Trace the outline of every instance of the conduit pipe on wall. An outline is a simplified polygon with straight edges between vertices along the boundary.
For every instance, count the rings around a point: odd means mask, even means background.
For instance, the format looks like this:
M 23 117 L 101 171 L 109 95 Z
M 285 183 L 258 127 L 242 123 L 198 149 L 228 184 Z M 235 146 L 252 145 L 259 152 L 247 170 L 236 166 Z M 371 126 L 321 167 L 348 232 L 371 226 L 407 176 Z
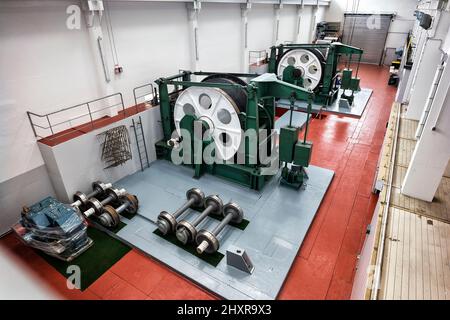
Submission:
M 190 30 L 191 46 L 191 70 L 199 70 L 198 65 L 200 57 L 199 54 L 199 37 L 198 33 L 199 28 L 198 23 L 198 16 L 201 9 L 201 1 L 193 1 L 195 2 L 185 4 L 188 12 L 188 18 Z
M 446 60 L 445 55 L 443 55 L 443 59 L 441 60 L 441 64 L 438 68 L 435 75 L 429 95 L 427 99 L 427 103 L 425 108 L 423 112 L 415 135 L 416 139 L 420 139 L 421 136 L 427 120 L 428 118 L 429 113 L 434 100 L 437 89 L 442 76 L 442 73 L 444 69 L 444 61 Z
M 86 16 L 87 29 L 90 41 L 90 45 L 96 72 L 99 94 L 99 96 L 107 96 L 113 94 L 114 92 L 110 75 L 110 71 L 108 67 L 108 58 L 105 54 L 103 39 L 104 38 L 101 26 L 103 11 L 103 1 L 82 1 L 82 8 Z M 106 115 L 111 116 L 115 116 L 118 112 L 117 108 L 108 108 L 95 114 L 99 117 Z
M 251 4 L 248 0 L 247 3 L 241 5 L 241 19 L 242 41 L 242 51 L 243 53 L 242 64 L 241 68 L 242 72 L 247 73 L 249 69 L 249 59 L 248 38 L 248 15 L 251 9 Z

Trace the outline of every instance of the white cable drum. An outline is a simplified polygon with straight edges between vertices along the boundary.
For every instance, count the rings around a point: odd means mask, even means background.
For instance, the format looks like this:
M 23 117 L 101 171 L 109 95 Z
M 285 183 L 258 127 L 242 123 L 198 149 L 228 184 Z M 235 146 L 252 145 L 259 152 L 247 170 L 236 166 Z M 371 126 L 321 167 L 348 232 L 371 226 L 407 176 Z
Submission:
M 289 51 L 284 54 L 279 62 L 277 71 L 277 75 L 282 79 L 284 70 L 287 66 L 292 65 L 296 68 L 301 70 L 304 81 L 304 88 L 313 90 L 319 85 L 322 75 L 322 64 L 319 58 L 312 52 L 308 50 L 304 49 L 294 49 Z
M 239 110 L 233 100 L 224 91 L 217 88 L 197 87 L 189 87 L 181 93 L 176 102 L 174 110 L 174 121 L 177 132 L 181 137 L 180 122 L 186 114 L 195 115 L 198 119 L 206 122 L 210 128 L 210 133 L 215 141 L 216 158 L 223 160 L 228 160 L 234 156 L 238 150 L 241 142 L 242 133 L 238 114 Z

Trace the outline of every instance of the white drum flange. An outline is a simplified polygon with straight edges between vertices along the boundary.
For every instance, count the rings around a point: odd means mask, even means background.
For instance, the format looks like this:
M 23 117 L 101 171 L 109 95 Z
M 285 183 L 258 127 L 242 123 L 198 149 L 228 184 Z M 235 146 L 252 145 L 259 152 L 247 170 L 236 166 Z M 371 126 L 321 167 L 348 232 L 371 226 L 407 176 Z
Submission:
M 321 79 L 322 73 L 322 65 L 319 59 L 315 54 L 308 50 L 304 49 L 294 49 L 287 52 L 281 59 L 278 65 L 277 75 L 282 79 L 284 69 L 289 65 L 292 65 L 302 71 L 302 76 L 304 80 L 304 88 L 314 90 L 319 84 Z
M 217 88 L 199 87 L 189 87 L 180 94 L 175 104 L 174 113 L 174 120 L 177 133 L 181 136 L 180 122 L 186 114 L 192 114 L 207 123 L 215 143 L 216 157 L 221 160 L 228 160 L 234 156 L 238 150 L 241 142 L 242 132 L 238 115 L 239 110 L 233 100 L 224 91 Z

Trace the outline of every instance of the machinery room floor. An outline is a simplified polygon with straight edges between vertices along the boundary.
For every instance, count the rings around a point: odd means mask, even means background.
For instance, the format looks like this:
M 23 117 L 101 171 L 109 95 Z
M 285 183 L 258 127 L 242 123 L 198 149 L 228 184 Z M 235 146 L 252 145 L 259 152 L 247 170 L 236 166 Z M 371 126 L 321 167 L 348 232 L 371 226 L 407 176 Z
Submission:
M 357 258 L 363 244 L 366 227 L 370 222 L 378 197 L 370 192 L 396 88 L 387 85 L 389 74 L 389 68 L 369 65 L 361 65 L 361 86 L 373 88 L 374 92 L 361 119 L 356 119 L 331 115 L 318 119 L 313 119 L 310 128 L 309 139 L 316 143 L 311 164 L 334 170 L 335 177 L 328 191 L 279 295 L 278 299 L 350 299 Z M 41 281 L 43 289 L 63 299 L 215 299 L 215 297 L 166 267 L 133 249 L 88 288 L 83 291 L 67 289 L 65 278 L 30 248 L 23 246 L 14 235 L 10 234 L 0 239 L 0 248 L 8 253 L 9 260 L 27 270 L 27 277 Z

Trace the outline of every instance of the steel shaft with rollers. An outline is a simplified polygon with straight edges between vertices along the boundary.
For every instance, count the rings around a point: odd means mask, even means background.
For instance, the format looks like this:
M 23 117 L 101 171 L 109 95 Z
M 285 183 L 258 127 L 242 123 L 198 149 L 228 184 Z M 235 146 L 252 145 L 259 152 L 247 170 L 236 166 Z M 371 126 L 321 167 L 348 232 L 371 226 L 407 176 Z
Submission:
M 202 206 L 204 199 L 204 194 L 199 188 L 193 188 L 187 191 L 186 196 L 188 200 L 178 209 L 172 214 L 167 212 L 168 211 L 163 211 L 159 214 L 157 224 L 158 228 L 162 234 L 166 235 L 170 232 L 174 232 L 177 224 L 177 218 L 187 211 L 190 207 L 195 206 Z
M 224 219 L 211 231 L 206 230 L 204 229 L 199 232 L 196 237 L 196 241 L 198 245 L 196 249 L 198 254 L 202 254 L 203 252 L 210 253 L 214 253 L 219 249 L 220 243 L 217 237 L 224 228 L 227 225 L 231 222 L 238 223 L 242 222 L 243 216 L 243 211 L 241 207 L 235 203 L 231 202 L 224 206 L 223 211 Z
M 190 222 L 186 220 L 182 220 L 177 224 L 176 229 L 177 230 L 176 235 L 177 239 L 184 244 L 194 241 L 197 234 L 197 230 L 196 227 L 210 214 L 220 214 L 223 208 L 223 203 L 218 195 L 211 195 L 205 198 L 205 208 L 200 215 L 195 218 L 194 221 Z
M 112 184 L 110 183 L 105 183 L 98 181 L 92 183 L 92 185 L 93 191 L 87 195 L 79 191 L 76 192 L 73 197 L 73 201 L 74 201 L 71 205 L 71 206 L 78 207 L 81 205 L 86 205 L 89 199 L 93 197 L 95 197 L 108 189 L 112 188 Z
M 120 216 L 119 216 L 122 212 L 126 211 L 132 214 L 136 213 L 139 205 L 137 197 L 128 193 L 123 196 L 123 203 L 119 207 L 115 208 L 107 204 L 104 208 L 104 212 L 99 217 L 101 224 L 108 227 L 115 227 L 119 224 L 120 220 Z
M 104 200 L 100 201 L 94 198 L 89 199 L 88 203 L 89 209 L 83 212 L 84 216 L 88 217 L 95 213 L 100 215 L 105 205 L 125 195 L 127 190 L 123 189 L 108 189 L 107 191 L 109 194 Z

